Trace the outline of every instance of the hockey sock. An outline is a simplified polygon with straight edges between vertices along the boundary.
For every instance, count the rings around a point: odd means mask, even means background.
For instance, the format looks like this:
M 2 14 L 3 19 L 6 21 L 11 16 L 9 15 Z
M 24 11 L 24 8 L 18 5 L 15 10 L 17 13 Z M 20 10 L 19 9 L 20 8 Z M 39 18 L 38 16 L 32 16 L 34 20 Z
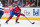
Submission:
M 19 19 L 16 19 L 16 23 L 18 20 Z
M 11 18 L 12 20 L 12 16 L 10 16 L 7 20 L 7 23 Z
M 19 17 L 17 17 L 16 22 L 18 21 Z

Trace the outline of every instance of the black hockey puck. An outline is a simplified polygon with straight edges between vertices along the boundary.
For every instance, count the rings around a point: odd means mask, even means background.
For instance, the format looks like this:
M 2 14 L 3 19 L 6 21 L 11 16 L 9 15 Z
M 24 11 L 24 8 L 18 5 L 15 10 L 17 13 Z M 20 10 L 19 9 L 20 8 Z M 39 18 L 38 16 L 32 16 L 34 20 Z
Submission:
M 35 24 L 35 22 L 31 23 L 34 24 Z

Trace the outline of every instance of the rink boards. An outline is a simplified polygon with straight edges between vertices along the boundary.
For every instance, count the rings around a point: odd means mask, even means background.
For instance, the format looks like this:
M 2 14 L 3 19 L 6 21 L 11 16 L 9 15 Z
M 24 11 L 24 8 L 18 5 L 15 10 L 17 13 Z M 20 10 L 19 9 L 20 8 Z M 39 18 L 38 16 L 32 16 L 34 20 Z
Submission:
M 21 7 L 21 12 L 23 15 L 24 13 L 26 17 L 30 20 L 40 20 L 40 7 Z M 5 7 L 4 10 L 4 14 L 1 19 L 8 19 L 8 18 L 10 15 L 10 11 L 12 7 L 11 8 L 9 7 Z M 24 16 L 20 16 L 19 19 L 20 20 L 27 20 Z M 16 19 L 16 16 L 15 16 L 11 19 Z

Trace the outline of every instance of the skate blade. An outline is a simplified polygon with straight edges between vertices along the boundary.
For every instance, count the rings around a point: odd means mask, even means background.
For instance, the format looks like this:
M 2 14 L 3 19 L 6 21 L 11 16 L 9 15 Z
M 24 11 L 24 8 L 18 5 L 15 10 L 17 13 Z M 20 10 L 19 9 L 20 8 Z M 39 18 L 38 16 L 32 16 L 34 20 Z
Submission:
M 20 23 L 16 23 L 14 24 L 18 24 Z

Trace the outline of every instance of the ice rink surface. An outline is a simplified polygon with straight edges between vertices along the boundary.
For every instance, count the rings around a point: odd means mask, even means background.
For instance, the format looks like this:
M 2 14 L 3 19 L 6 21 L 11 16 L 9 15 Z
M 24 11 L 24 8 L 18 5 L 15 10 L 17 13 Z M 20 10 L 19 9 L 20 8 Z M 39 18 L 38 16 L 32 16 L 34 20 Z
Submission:
M 8 22 L 8 24 L 5 23 L 6 19 L 0 19 L 1 27 L 40 27 L 40 21 L 34 20 L 32 20 L 30 21 L 35 22 L 35 24 L 31 24 L 29 21 L 25 20 L 19 20 L 20 23 L 15 23 L 15 19 L 14 21 L 13 19 Z

